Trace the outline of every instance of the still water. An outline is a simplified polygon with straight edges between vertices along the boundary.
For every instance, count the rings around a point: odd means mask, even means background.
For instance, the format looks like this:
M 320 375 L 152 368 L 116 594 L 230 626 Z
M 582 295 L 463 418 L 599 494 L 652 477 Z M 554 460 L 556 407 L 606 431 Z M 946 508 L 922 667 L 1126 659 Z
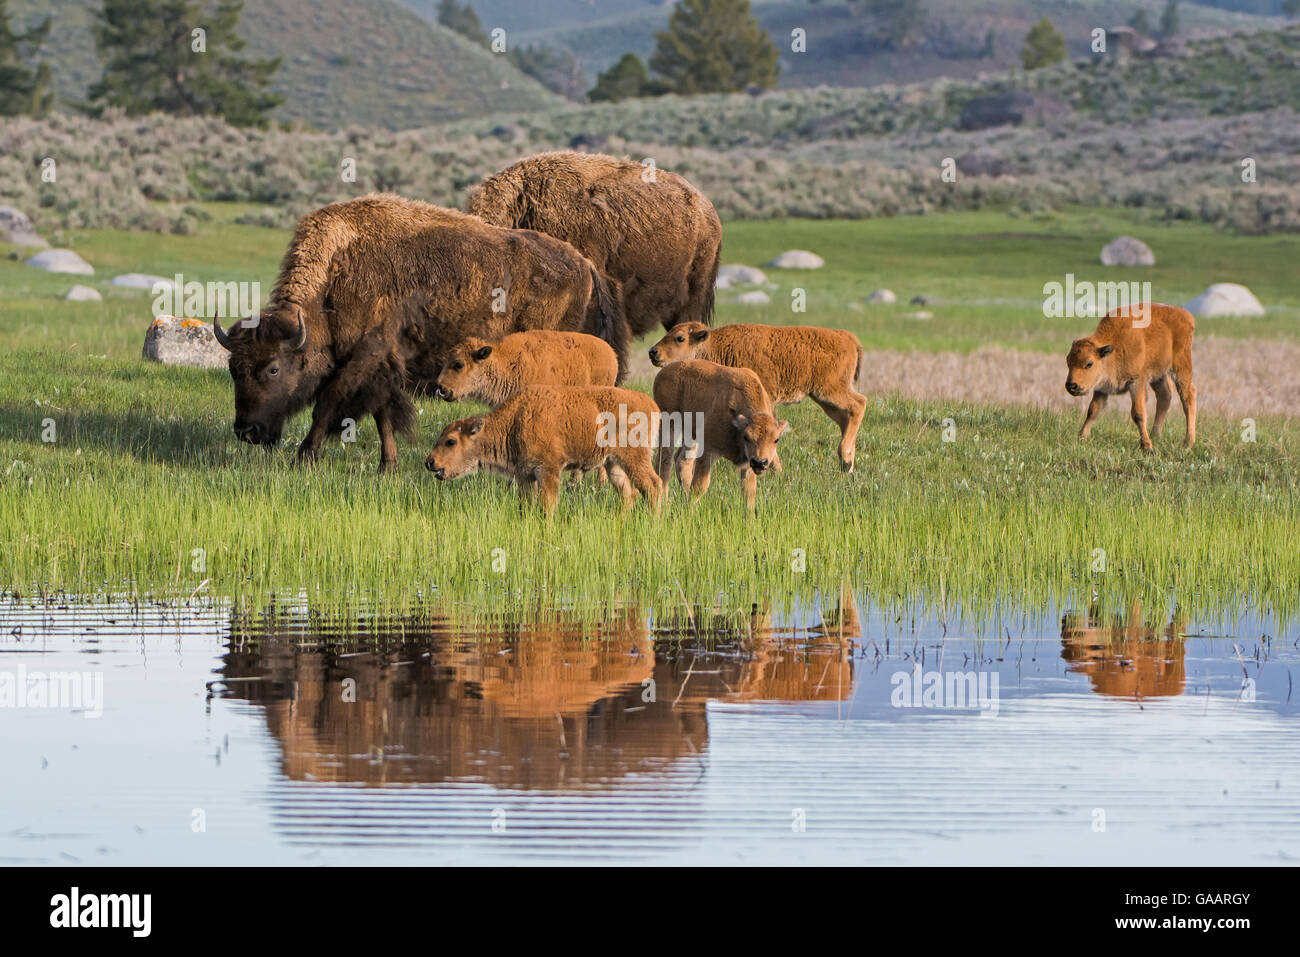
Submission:
M 891 609 L 845 593 L 782 615 L 622 604 L 595 618 L 551 610 L 483 618 L 449 608 L 328 619 L 292 600 L 248 616 L 221 605 L 0 602 L 0 864 L 87 864 L 794 863 L 1288 864 L 1300 861 L 1300 693 L 1294 693 L 1300 627 L 1246 614 L 1223 621 L 1187 621 L 1177 615 L 1056 608 L 974 623 Z

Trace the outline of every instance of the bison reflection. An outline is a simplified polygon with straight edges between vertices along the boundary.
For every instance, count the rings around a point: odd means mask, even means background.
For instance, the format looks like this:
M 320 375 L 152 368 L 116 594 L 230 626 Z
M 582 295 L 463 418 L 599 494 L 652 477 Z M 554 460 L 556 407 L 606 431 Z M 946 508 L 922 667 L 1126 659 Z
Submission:
M 1150 624 L 1144 624 L 1140 606 L 1134 604 L 1125 618 L 1118 615 L 1106 622 L 1095 608 L 1086 616 L 1069 612 L 1062 619 L 1062 657 L 1068 664 L 1068 672 L 1087 675 L 1095 692 L 1105 695 L 1123 697 L 1151 697 L 1176 696 L 1182 693 L 1185 683 L 1184 644 L 1182 635 L 1186 622 L 1177 615 L 1160 630 Z
M 646 616 L 632 610 L 596 628 L 552 616 L 522 627 L 478 628 L 471 634 L 443 619 L 394 621 L 361 639 L 300 633 L 234 638 L 223 669 L 227 693 L 263 705 L 270 730 L 282 747 L 284 772 L 290 779 L 382 785 L 466 781 L 520 789 L 576 788 L 612 783 L 632 775 L 676 770 L 692 773 L 708 744 L 706 708 L 708 700 L 834 700 L 848 698 L 852 687 L 850 629 L 792 640 L 761 626 L 707 641 L 651 634 Z

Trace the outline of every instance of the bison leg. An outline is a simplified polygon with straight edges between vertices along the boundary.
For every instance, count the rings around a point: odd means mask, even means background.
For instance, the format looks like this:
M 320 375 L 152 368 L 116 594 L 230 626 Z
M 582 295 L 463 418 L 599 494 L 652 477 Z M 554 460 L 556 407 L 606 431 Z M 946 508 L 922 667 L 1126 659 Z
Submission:
M 748 465 L 744 465 L 740 468 L 747 510 L 752 514 L 756 512 L 757 475 Z
M 541 469 L 537 475 L 537 482 L 542 510 L 548 520 L 552 518 L 556 508 L 561 482 L 561 473 L 554 469 Z
M 683 456 L 682 462 L 693 463 L 689 480 L 689 487 L 693 502 L 697 502 L 708 490 L 711 480 L 711 471 L 715 457 L 707 452 L 696 461 Z M 683 485 L 687 485 L 687 480 L 683 478 Z
M 389 409 L 386 405 L 372 412 L 379 433 L 381 445 L 381 459 L 378 471 L 382 474 L 397 471 L 397 446 L 394 425 Z
M 532 473 L 517 475 L 516 480 L 521 512 L 526 513 L 531 504 L 537 490 L 536 476 Z
M 1171 404 L 1172 395 L 1167 377 L 1162 377 L 1150 382 L 1156 396 L 1156 408 L 1150 431 L 1153 441 L 1159 438 L 1166 417 Z
M 622 498 L 622 510 L 625 515 L 630 511 L 635 501 L 636 491 L 621 465 L 611 462 L 608 467 L 608 473 L 609 479 Z
M 645 497 L 649 507 L 657 516 L 660 512 L 664 487 L 664 483 L 652 465 L 650 449 L 631 451 L 636 452 L 644 451 L 644 455 L 638 455 L 621 463 L 635 488 Z M 611 476 L 614 469 L 611 465 Z
M 854 467 L 857 435 L 865 412 L 866 402 L 865 397 L 849 390 L 846 395 L 833 401 L 813 396 L 814 400 L 823 410 L 841 429 L 841 439 L 838 450 L 842 468 L 846 472 L 854 472 Z
M 1088 439 L 1094 422 L 1105 406 L 1108 398 L 1107 394 L 1094 390 L 1079 436 L 1082 439 Z
M 1138 429 L 1140 437 L 1140 447 L 1144 450 L 1150 450 L 1153 445 L 1147 429 L 1147 421 L 1146 406 L 1148 382 L 1143 379 L 1137 379 L 1130 385 L 1130 391 L 1132 403 L 1131 414 L 1133 420 Z
M 1196 401 L 1197 391 L 1192 379 L 1190 356 L 1184 362 L 1182 368 L 1175 367 L 1174 380 L 1186 417 L 1187 426 L 1185 444 L 1189 448 L 1195 444 L 1196 436 Z

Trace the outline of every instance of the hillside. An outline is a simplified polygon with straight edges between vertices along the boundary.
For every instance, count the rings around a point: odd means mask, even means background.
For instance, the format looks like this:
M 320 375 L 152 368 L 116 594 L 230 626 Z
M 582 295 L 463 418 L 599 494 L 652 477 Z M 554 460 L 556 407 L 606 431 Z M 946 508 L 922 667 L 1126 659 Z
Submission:
M 1067 36 L 1072 56 L 1088 55 L 1091 29 L 1127 23 L 1139 7 L 1146 9 L 1153 24 L 1157 23 L 1165 0 L 926 0 L 927 22 L 907 48 L 897 52 L 873 47 L 863 36 L 864 23 L 843 0 L 751 0 L 756 16 L 783 50 L 781 88 L 821 85 L 860 86 L 921 81 L 941 77 L 972 79 L 981 73 L 1011 68 L 1017 63 L 1021 43 L 1030 26 L 1048 15 Z M 666 27 L 672 3 L 623 0 L 469 0 L 486 27 L 503 26 L 514 43 L 543 43 L 572 50 L 592 78 L 629 50 L 645 57 L 654 49 L 653 33 Z M 1181 8 L 1182 34 L 1194 36 L 1281 25 L 1282 21 L 1185 2 Z M 789 53 L 789 37 L 796 26 L 808 32 L 808 54 Z M 402 0 L 421 15 L 430 16 L 437 3 L 431 0 Z M 995 35 L 994 56 L 981 56 L 986 35 L 991 30 Z
M 492 112 L 533 110 L 556 105 L 560 99 L 504 61 L 436 24 L 429 24 L 392 0 L 256 0 L 246 3 L 240 32 L 248 41 L 247 56 L 284 56 L 274 87 L 287 98 L 275 116 L 330 129 L 356 124 L 393 128 L 406 128 Z M 46 12 L 55 14 L 55 24 L 44 54 L 53 72 L 58 93 L 65 102 L 81 100 L 88 85 L 99 76 L 99 64 L 89 26 L 92 0 L 12 0 L 10 6 L 19 22 L 30 22 Z

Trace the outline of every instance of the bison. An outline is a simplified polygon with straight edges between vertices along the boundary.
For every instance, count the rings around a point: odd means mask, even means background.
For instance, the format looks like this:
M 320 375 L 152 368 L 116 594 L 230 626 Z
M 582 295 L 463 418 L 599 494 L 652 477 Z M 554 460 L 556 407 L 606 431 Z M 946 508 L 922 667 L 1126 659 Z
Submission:
M 559 151 L 538 154 L 524 159 L 486 179 L 470 193 L 467 211 L 497 226 L 535 229 L 569 242 L 591 260 L 600 272 L 620 284 L 627 317 L 632 333 L 640 337 L 661 322 L 665 328 L 687 321 L 712 322 L 714 290 L 721 252 L 721 223 L 710 201 L 680 175 L 606 155 Z
M 856 439 L 865 412 L 866 400 L 854 387 L 861 368 L 863 350 L 858 338 L 848 331 L 807 326 L 778 327 L 749 324 L 735 324 L 713 329 L 700 323 L 683 323 L 674 327 L 648 351 L 652 363 L 659 367 L 682 358 L 697 358 L 755 371 L 774 403 L 791 404 L 810 396 L 841 429 L 839 456 L 844 472 L 854 471 Z
M 1131 395 L 1131 416 L 1139 432 L 1141 449 L 1150 450 L 1164 423 L 1171 401 L 1169 378 L 1177 389 L 1186 417 L 1186 446 L 1194 446 L 1196 435 L 1196 388 L 1193 382 L 1192 353 L 1195 319 L 1186 309 L 1163 304 L 1146 304 L 1117 308 L 1101 320 L 1094 334 L 1074 341 L 1067 357 L 1068 373 L 1065 388 L 1071 396 L 1081 396 L 1091 389 L 1092 396 L 1079 436 L 1085 440 L 1109 396 L 1127 392 Z M 1156 394 L 1156 414 L 1148 434 L 1146 406 L 1148 385 Z
M 778 462 L 777 443 L 789 430 L 789 422 L 775 418 L 772 403 L 758 376 L 749 369 L 729 367 L 705 360 L 687 359 L 666 365 L 654 381 L 654 399 L 662 413 L 685 423 L 688 417 L 702 416 L 702 433 L 694 450 L 680 445 L 674 455 L 680 482 L 697 501 L 709 488 L 712 465 L 718 457 L 734 462 L 741 474 L 748 510 L 755 511 L 757 476 Z M 668 480 L 671 450 L 666 442 L 659 452 L 659 475 L 663 481 Z
M 641 392 L 611 387 L 531 387 L 490 414 L 461 419 L 444 428 L 426 459 L 426 466 L 439 481 L 467 476 L 483 467 L 513 477 L 524 501 L 537 490 L 542 510 L 548 519 L 554 515 L 562 474 L 569 470 L 586 471 L 605 466 L 627 512 L 640 491 L 653 511 L 659 512 L 662 484 L 651 462 L 660 411 L 650 397 Z
M 314 401 L 311 429 L 297 451 L 300 461 L 315 459 L 327 434 L 341 430 L 344 420 L 373 416 L 381 438 L 381 472 L 396 467 L 396 434 L 412 432 L 415 412 L 407 391 L 429 390 L 452 347 L 472 335 L 493 339 L 524 328 L 588 331 L 608 341 L 622 361 L 626 354 L 627 328 L 617 294 L 587 259 L 562 240 L 537 232 L 496 227 L 463 213 L 392 195 L 374 195 L 326 206 L 305 216 L 298 224 L 267 308 L 225 331 L 214 317 L 214 335 L 230 351 L 229 368 L 235 384 L 235 433 L 244 441 L 269 447 L 279 442 L 286 419 Z
M 613 386 L 618 384 L 617 356 L 606 342 L 587 334 L 537 330 L 510 334 L 494 344 L 475 338 L 467 339 L 453 350 L 436 381 L 435 394 L 448 401 L 476 399 L 495 409 L 530 386 Z

